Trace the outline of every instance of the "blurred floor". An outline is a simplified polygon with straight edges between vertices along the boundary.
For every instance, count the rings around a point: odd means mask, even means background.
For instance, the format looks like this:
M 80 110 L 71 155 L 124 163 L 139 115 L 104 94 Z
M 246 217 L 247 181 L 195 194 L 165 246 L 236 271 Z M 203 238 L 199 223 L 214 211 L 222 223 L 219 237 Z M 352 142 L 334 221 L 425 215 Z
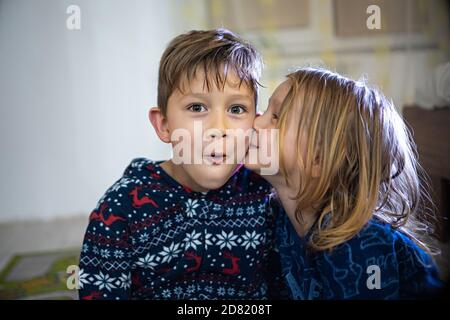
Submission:
M 58 250 L 65 249 L 74 249 L 81 248 L 83 238 L 88 222 L 88 215 L 84 216 L 79 216 L 63 219 L 58 219 L 47 221 L 27 221 L 6 223 L 0 224 L 0 271 L 6 265 L 12 256 L 22 253 L 27 253 Z

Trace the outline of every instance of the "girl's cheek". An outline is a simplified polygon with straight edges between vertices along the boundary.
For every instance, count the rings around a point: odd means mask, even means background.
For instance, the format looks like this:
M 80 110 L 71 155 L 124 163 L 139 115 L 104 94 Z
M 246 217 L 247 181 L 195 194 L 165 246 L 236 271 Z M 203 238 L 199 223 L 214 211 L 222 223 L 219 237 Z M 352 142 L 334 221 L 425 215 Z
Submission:
M 286 136 L 284 141 L 284 145 L 283 156 L 286 162 L 287 169 L 292 172 L 294 169 L 297 162 L 297 158 L 301 155 L 297 153 L 297 147 L 299 147 L 298 142 L 295 136 L 293 135 L 292 130 L 287 129 Z

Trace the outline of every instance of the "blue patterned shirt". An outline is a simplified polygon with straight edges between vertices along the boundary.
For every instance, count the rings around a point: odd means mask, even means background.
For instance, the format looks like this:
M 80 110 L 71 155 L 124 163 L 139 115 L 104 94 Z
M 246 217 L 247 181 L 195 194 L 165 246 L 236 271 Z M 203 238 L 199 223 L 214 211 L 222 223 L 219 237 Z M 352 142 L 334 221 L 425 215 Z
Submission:
M 289 289 L 291 298 L 308 300 L 319 299 L 401 299 L 424 298 L 432 297 L 437 294 L 442 285 L 435 265 L 430 257 L 410 239 L 399 231 L 392 229 L 390 225 L 372 219 L 355 237 L 329 251 L 312 252 L 308 247 L 307 243 L 311 236 L 311 231 L 304 237 L 298 236 L 294 227 L 285 213 L 281 209 L 276 218 L 276 230 L 277 244 L 281 257 L 282 275 Z
M 274 251 L 274 218 L 271 214 L 268 198 L 271 187 L 264 179 L 244 168 L 240 168 L 222 188 L 204 193 L 194 192 L 175 181 L 155 162 L 142 158 L 132 161 L 121 178 L 108 189 L 91 214 L 85 236 L 79 263 L 79 294 L 81 299 L 260 299 L 271 298 L 282 282 L 280 276 L 279 257 Z

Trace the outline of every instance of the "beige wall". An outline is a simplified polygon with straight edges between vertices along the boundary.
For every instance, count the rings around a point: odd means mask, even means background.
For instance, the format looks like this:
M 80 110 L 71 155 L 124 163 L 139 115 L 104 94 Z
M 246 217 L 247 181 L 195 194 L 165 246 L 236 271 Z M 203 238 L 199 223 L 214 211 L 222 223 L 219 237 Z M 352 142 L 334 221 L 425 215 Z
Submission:
M 263 53 L 267 65 L 263 77 L 263 82 L 268 88 L 262 90 L 260 108 L 264 111 L 269 94 L 283 78 L 290 68 L 310 64 L 324 66 L 354 78 L 366 76 L 371 83 L 379 87 L 392 98 L 399 109 L 405 104 L 416 102 L 416 88 L 421 86 L 425 76 L 431 74 L 437 65 L 450 60 L 448 2 L 444 0 L 402 0 L 402 3 L 420 4 L 417 10 L 397 8 L 392 12 L 381 12 L 382 28 L 387 27 L 385 21 L 395 21 L 397 14 L 401 22 L 408 21 L 403 16 L 409 10 L 413 10 L 413 15 L 426 15 L 424 20 L 428 22 L 418 31 L 414 21 L 403 29 L 395 25 L 395 29 L 414 30 L 408 34 L 404 32 L 391 34 L 375 31 L 373 37 L 367 29 L 361 36 L 347 37 L 337 37 L 334 0 L 306 0 L 308 13 L 306 20 L 308 24 L 304 27 L 305 13 L 299 14 L 299 27 L 279 28 L 275 26 L 274 19 L 265 18 L 266 24 L 259 30 L 246 30 L 245 16 L 236 1 L 212 0 L 199 1 L 193 0 L 173 0 L 178 18 L 177 31 L 182 32 L 192 28 L 227 27 L 250 39 Z M 266 12 L 281 10 L 276 0 L 259 0 L 266 8 Z M 362 29 L 360 23 L 369 16 L 363 11 L 354 16 L 355 29 Z M 234 11 L 234 17 L 232 26 L 226 24 L 229 19 L 223 15 Z M 225 8 L 224 3 L 230 7 L 235 1 L 237 5 L 233 8 Z M 384 3 L 379 0 L 375 0 L 370 3 Z

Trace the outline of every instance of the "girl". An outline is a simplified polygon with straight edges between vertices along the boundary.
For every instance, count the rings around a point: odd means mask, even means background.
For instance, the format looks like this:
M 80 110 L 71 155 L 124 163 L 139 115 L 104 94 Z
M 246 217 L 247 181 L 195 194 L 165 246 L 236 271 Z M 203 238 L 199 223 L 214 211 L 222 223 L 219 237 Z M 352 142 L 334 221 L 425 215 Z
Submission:
M 275 91 L 270 99 L 267 111 L 255 120 L 254 127 L 260 136 L 279 129 L 280 170 L 278 174 L 264 176 L 277 190 L 274 205 L 286 213 L 277 214 L 277 243 L 280 252 L 284 278 L 293 299 L 396 299 L 430 297 L 442 286 L 437 271 L 430 255 L 433 250 L 426 236 L 431 215 L 427 213 L 425 205 L 428 198 L 420 180 L 414 145 L 402 120 L 392 103 L 380 93 L 361 82 L 353 81 L 330 71 L 305 67 L 288 75 L 286 80 Z M 260 170 L 263 166 L 256 164 L 246 164 L 251 170 Z M 251 148 L 259 148 L 257 140 L 253 139 Z M 259 141 L 271 142 L 268 137 Z

